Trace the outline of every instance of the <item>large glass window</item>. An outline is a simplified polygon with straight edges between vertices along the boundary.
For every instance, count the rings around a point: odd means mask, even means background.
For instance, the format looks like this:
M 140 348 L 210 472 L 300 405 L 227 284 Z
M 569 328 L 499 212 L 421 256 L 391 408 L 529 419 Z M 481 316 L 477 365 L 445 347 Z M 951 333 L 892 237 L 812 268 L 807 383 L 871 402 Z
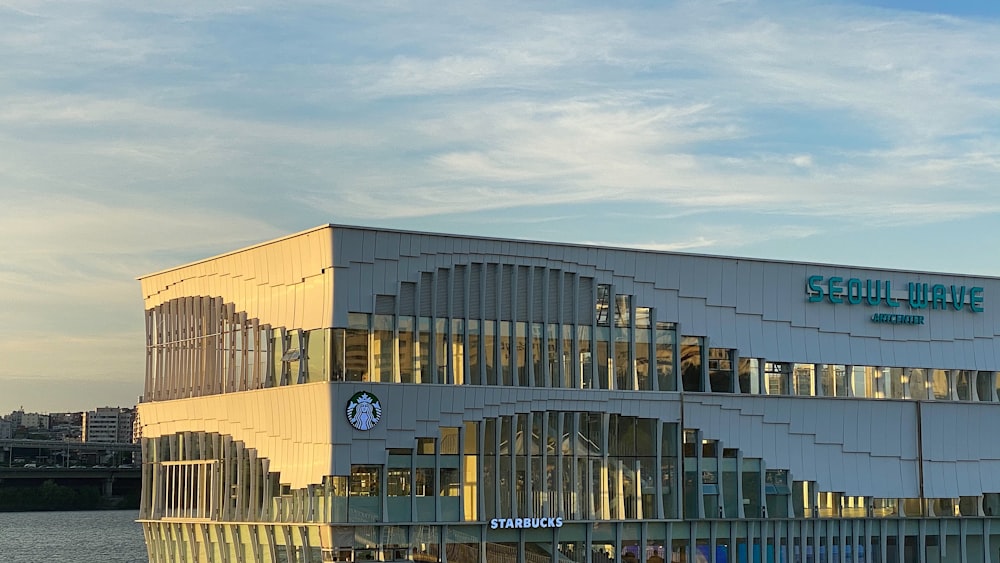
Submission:
M 346 359 L 346 377 L 348 381 L 369 381 L 368 361 L 369 357 L 369 316 L 365 314 L 352 314 L 348 314 L 348 328 L 346 332 L 346 343 L 345 347 Z
M 760 369 L 759 360 L 755 358 L 740 358 L 739 363 L 739 371 L 740 393 L 745 394 L 758 394 L 761 392 L 760 387 Z
M 394 317 L 390 315 L 373 315 L 373 353 L 375 380 L 383 382 L 391 382 L 395 381 L 393 361 L 395 355 L 394 348 Z
M 852 366 L 852 375 L 854 390 L 854 396 L 858 397 L 877 398 L 886 398 L 886 378 L 881 369 L 871 366 Z
M 527 337 L 527 323 L 521 322 L 515 322 L 515 328 L 516 332 L 515 337 L 515 364 L 517 375 L 517 384 L 523 387 L 529 385 L 527 355 L 528 348 Z
M 883 372 L 888 381 L 889 389 L 889 397 L 898 399 L 907 398 L 905 391 L 905 381 L 903 368 L 884 368 Z
M 925 369 L 921 368 L 909 368 L 907 371 L 907 378 L 910 398 L 917 400 L 925 400 L 929 398 L 928 389 L 928 383 Z
M 468 336 L 468 346 L 469 372 L 465 382 L 474 385 L 480 385 L 483 383 L 481 358 L 482 350 L 480 339 L 480 322 L 477 320 L 469 320 L 467 328 Z
M 435 353 L 434 357 L 435 367 L 435 376 L 434 383 L 448 383 L 452 382 L 450 377 L 449 364 L 451 357 L 450 351 L 447 319 L 436 319 L 435 324 Z
M 502 378 L 501 384 L 507 386 L 513 386 L 513 361 L 512 338 L 511 333 L 512 327 L 512 323 L 508 321 L 500 321 L 499 325 L 500 329 L 499 339 L 500 341 L 500 369 Z
M 483 354 L 484 354 L 486 385 L 498 385 L 498 372 L 496 362 L 496 321 L 488 321 L 483 321 Z
M 431 319 L 428 317 L 420 317 L 418 320 L 418 348 L 416 354 L 417 361 L 416 378 L 418 383 L 433 383 L 433 370 L 430 363 L 431 337 Z
M 559 352 L 560 338 L 560 329 L 559 325 L 553 324 L 546 325 L 546 345 L 545 370 L 546 385 L 554 387 L 558 387 L 563 386 L 563 377 L 560 367 L 562 363 L 562 358 Z
M 611 348 L 609 328 L 600 326 L 596 328 L 595 338 L 596 348 L 596 366 L 597 380 L 595 383 L 595 388 L 606 389 L 612 389 L 610 378 L 612 371 Z
M 846 397 L 850 395 L 846 369 L 845 365 L 824 364 L 817 366 L 818 372 L 818 394 L 828 397 Z
M 593 359 L 591 351 L 591 328 L 588 326 L 579 326 L 577 332 L 577 341 L 579 349 L 579 369 L 578 371 L 581 375 L 583 388 L 588 389 L 597 388 L 594 379 Z
M 597 287 L 596 315 L 596 324 L 599 326 L 610 326 L 610 294 L 611 286 L 607 284 L 599 284 Z
M 952 400 L 951 383 L 951 370 L 946 370 L 936 369 L 932 371 L 932 388 L 935 400 Z
M 452 319 L 451 324 L 451 362 L 453 378 L 453 383 L 461 385 L 466 383 L 465 365 L 464 322 L 462 319 Z
M 805 364 L 797 363 L 792 365 L 792 372 L 793 394 L 801 396 L 811 396 L 815 395 L 815 364 Z
M 703 337 L 694 337 L 686 336 L 681 339 L 681 375 L 684 391 L 704 391 L 702 376 L 702 361 Z
M 546 374 L 546 365 L 542 353 L 543 349 L 544 329 L 542 324 L 536 323 L 530 323 L 530 357 L 529 362 L 532 368 L 533 385 L 537 387 L 549 387 Z
M 735 351 L 727 349 L 717 348 L 709 348 L 709 379 L 712 392 L 732 393 L 734 390 L 734 370 L 733 359 L 735 356 Z
M 972 388 L 975 372 L 964 370 L 959 370 L 956 374 L 955 388 L 957 400 L 964 401 L 968 401 L 972 400 Z
M 765 389 L 768 395 L 785 395 L 789 394 L 789 384 L 791 364 L 780 362 L 765 362 L 764 367 L 765 385 Z
M 637 308 L 635 319 L 635 367 L 637 383 L 637 388 L 641 390 L 653 390 L 652 361 L 653 332 L 651 322 L 651 312 L 649 308 Z
M 658 322 L 656 326 L 656 363 L 658 390 L 663 391 L 677 391 L 677 386 L 674 368 L 676 345 L 676 331 L 674 323 Z
M 412 317 L 404 316 L 399 318 L 399 330 L 398 345 L 400 381 L 404 383 L 412 383 L 416 382 L 415 375 L 415 357 L 414 355 L 416 347 L 414 337 L 415 319 Z
M 977 386 L 977 400 L 984 402 L 990 402 L 994 401 L 993 392 L 994 386 L 993 377 L 994 373 L 989 371 L 979 371 L 977 374 Z
M 573 361 L 574 354 L 573 353 L 573 326 L 569 325 L 561 325 L 562 341 L 560 368 L 563 380 L 563 387 L 568 388 L 580 388 L 581 384 L 578 373 L 576 370 L 576 362 Z

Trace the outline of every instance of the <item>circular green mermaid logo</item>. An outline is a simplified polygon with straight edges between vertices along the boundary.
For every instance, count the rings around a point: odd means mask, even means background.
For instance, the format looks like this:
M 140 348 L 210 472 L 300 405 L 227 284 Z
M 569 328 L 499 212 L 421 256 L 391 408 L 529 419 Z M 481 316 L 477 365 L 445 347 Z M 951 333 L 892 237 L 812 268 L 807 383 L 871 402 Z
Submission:
M 347 419 L 353 427 L 359 430 L 366 431 L 372 429 L 380 420 L 382 413 L 382 408 L 378 399 L 376 396 L 366 391 L 361 391 L 353 395 L 349 401 L 346 411 Z

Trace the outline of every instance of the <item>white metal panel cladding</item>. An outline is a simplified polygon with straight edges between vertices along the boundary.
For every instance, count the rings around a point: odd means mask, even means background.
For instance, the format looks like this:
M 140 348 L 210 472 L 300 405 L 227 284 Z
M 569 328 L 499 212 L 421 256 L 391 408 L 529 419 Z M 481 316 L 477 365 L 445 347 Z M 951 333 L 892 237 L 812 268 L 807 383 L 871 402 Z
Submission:
M 943 349 L 929 359 L 945 362 L 952 368 L 1000 370 L 995 354 L 975 353 L 974 338 L 996 339 L 1000 320 L 990 304 L 990 296 L 1000 294 L 1000 283 L 997 279 L 767 261 L 537 243 L 476 239 L 474 244 L 460 244 L 461 236 L 401 234 L 378 238 L 376 231 L 352 227 L 332 227 L 334 238 L 343 237 L 335 246 L 346 254 L 335 259 L 338 266 L 386 260 L 401 262 L 395 272 L 387 267 L 379 272 L 396 279 L 365 279 L 372 274 L 363 268 L 342 267 L 336 272 L 347 286 L 377 284 L 388 289 L 404 281 L 418 281 L 420 271 L 494 259 L 500 263 L 541 265 L 595 278 L 595 283 L 618 283 L 619 292 L 633 284 L 649 284 L 653 292 L 643 292 L 647 302 L 634 304 L 658 308 L 657 319 L 679 321 L 682 333 L 710 337 L 713 346 L 736 348 L 741 355 L 796 362 L 831 362 L 862 365 L 910 364 L 910 348 L 903 343 L 943 341 L 952 349 L 957 341 L 968 345 L 959 354 Z M 925 325 L 879 325 L 870 320 L 874 312 L 896 312 L 886 307 L 808 302 L 805 287 L 809 275 L 894 281 L 895 296 L 905 298 L 907 281 L 984 287 L 984 312 L 924 309 Z M 757 327 L 756 334 L 768 331 L 758 346 L 752 329 L 735 332 L 706 321 L 715 307 L 732 307 L 736 315 L 748 314 L 751 323 L 761 324 L 766 319 L 785 325 L 778 331 Z M 787 346 L 788 341 L 803 342 L 818 330 L 822 339 L 842 335 L 865 342 L 858 346 L 838 344 L 836 360 L 810 346 Z M 335 324 L 342 325 L 349 308 L 362 307 L 355 312 L 369 312 L 361 299 L 335 301 Z M 427 260 L 413 261 L 407 258 L 414 237 L 421 239 L 418 248 Z
M 684 400 L 684 421 L 686 426 L 701 429 L 704 438 L 719 440 L 727 447 L 739 447 L 744 457 L 762 457 L 769 467 L 788 468 L 796 480 L 815 480 L 820 490 L 881 497 L 913 498 L 919 496 L 919 479 L 916 440 L 916 403 L 901 401 L 865 401 L 826 399 L 802 399 L 779 397 L 705 397 L 687 395 Z M 871 467 L 869 471 L 829 471 L 828 465 L 838 459 L 845 466 Z

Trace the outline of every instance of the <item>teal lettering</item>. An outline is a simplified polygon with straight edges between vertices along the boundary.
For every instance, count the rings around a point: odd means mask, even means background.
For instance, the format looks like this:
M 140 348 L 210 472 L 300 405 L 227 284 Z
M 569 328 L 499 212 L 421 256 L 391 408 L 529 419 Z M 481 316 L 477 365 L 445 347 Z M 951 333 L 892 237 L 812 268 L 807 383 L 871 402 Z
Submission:
M 939 303 L 941 309 L 946 309 L 945 300 L 945 287 L 940 284 L 936 284 L 931 287 L 932 297 L 932 306 L 935 310 L 939 308 Z
M 983 304 L 983 293 L 984 289 L 981 287 L 972 287 L 969 293 L 970 309 L 974 312 L 983 312 L 982 302 Z
M 925 309 L 927 306 L 927 284 L 923 284 L 910 282 L 908 285 L 908 299 L 910 307 L 914 309 Z
M 807 281 L 807 293 L 810 293 L 808 300 L 810 302 L 820 302 L 823 298 L 823 288 L 818 284 L 824 280 L 822 276 L 813 275 L 809 277 Z
M 861 281 L 856 278 L 852 278 L 847 281 L 847 299 L 850 304 L 860 304 L 862 300 L 862 290 Z
M 876 280 L 866 279 L 866 300 L 869 305 L 876 306 L 881 302 L 881 280 Z M 873 291 L 872 283 L 874 281 L 875 285 Z
M 891 281 L 887 280 L 885 282 L 885 296 L 886 304 L 891 307 L 899 307 L 899 302 L 891 297 Z
M 831 277 L 828 281 L 829 301 L 836 304 L 843 303 L 843 298 L 839 297 L 840 294 L 844 293 L 844 289 L 837 284 L 841 283 L 843 280 L 839 277 Z
M 951 284 L 950 288 L 952 303 L 952 307 L 956 310 L 960 310 L 963 308 L 965 300 L 966 286 L 959 286 L 960 290 L 957 294 L 956 291 L 956 286 Z

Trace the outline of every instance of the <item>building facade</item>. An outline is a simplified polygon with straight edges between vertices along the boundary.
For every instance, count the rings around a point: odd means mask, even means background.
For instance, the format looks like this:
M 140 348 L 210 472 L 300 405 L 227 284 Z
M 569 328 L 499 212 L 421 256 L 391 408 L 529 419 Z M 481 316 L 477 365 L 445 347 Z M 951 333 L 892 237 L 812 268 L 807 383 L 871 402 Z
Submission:
M 133 426 L 134 410 L 130 408 L 112 407 L 100 407 L 93 411 L 84 412 L 82 420 L 82 442 L 117 443 L 133 443 Z
M 1000 443 L 992 434 L 1000 425 L 1000 317 L 991 300 L 1000 293 L 1000 280 L 982 277 L 491 239 L 336 226 L 323 227 L 140 278 L 146 309 L 146 388 L 139 409 L 143 454 L 142 521 L 151 561 L 388 561 L 605 563 L 683 561 L 879 562 L 1000 561 Z

